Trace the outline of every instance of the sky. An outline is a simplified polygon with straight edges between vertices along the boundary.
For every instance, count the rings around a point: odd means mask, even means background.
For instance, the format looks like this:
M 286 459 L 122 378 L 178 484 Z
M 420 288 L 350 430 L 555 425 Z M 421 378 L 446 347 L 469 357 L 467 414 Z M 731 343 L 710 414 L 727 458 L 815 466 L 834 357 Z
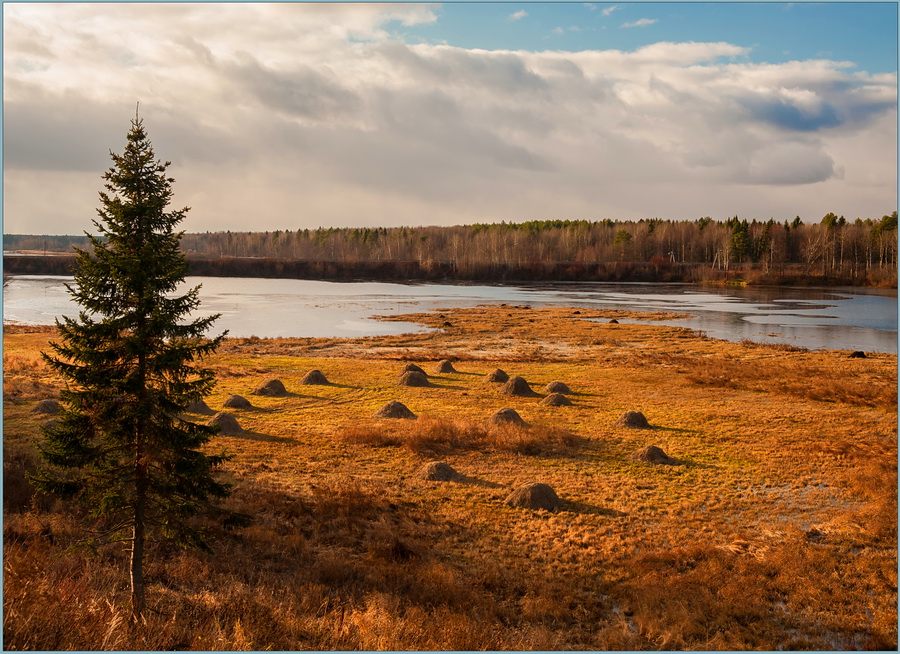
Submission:
M 615 220 L 724 218 L 820 220 L 827 213 L 876 219 L 897 209 L 897 3 L 883 3 L 345 3 L 201 3 L 93 4 L 5 2 L 3 6 L 3 232 L 64 235 L 91 231 L 110 151 L 121 152 L 137 105 L 158 158 L 173 162 L 168 172 L 175 179 L 173 208 L 192 207 L 181 227 L 190 232 L 450 224 L 551 219 Z

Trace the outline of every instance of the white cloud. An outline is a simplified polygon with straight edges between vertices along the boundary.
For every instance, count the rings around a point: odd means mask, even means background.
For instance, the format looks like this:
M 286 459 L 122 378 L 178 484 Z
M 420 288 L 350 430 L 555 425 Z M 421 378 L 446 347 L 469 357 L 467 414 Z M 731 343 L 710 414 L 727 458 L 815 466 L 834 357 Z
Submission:
M 558 26 L 551 30 L 551 34 L 557 35 L 561 35 L 565 33 L 565 29 L 559 26 Z
M 659 20 L 657 19 L 642 18 L 633 22 L 626 22 L 621 25 L 622 28 L 645 27 L 656 23 Z
M 524 18 L 528 15 L 527 11 L 523 10 L 519 10 L 511 14 L 509 14 L 507 18 L 512 21 L 516 21 L 520 20 Z
M 608 16 L 620 8 L 618 5 L 613 5 L 603 9 L 601 12 L 603 16 Z
M 299 228 L 323 225 L 428 224 L 565 216 L 588 218 L 743 216 L 845 215 L 878 216 L 895 208 L 897 169 L 897 75 L 867 75 L 846 63 L 821 60 L 758 65 L 747 61 L 749 49 L 728 43 L 655 43 L 633 51 L 533 52 L 466 49 L 442 45 L 406 45 L 387 36 L 387 20 L 410 24 L 434 20 L 434 9 L 420 5 L 271 5 L 243 4 L 87 5 L 5 4 L 4 56 L 5 134 L 4 207 L 7 232 L 77 232 L 90 228 L 110 148 L 120 152 L 137 99 L 159 157 L 174 161 L 175 206 L 191 205 L 186 230 Z
M 597 8 L 595 4 L 587 2 L 583 3 L 585 7 L 591 11 L 596 11 Z

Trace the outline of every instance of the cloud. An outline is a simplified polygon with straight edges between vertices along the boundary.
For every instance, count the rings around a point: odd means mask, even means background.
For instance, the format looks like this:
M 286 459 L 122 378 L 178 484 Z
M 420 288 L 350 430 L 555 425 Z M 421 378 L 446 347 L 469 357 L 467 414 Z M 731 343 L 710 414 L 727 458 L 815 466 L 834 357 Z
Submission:
M 591 11 L 596 11 L 597 8 L 595 4 L 587 2 L 583 3 L 583 5 Z
M 618 5 L 613 5 L 603 9 L 601 12 L 603 16 L 608 16 L 620 8 Z
M 626 22 L 621 25 L 622 28 L 645 27 L 656 23 L 659 20 L 657 19 L 642 18 L 633 22 Z
M 433 21 L 435 9 L 419 5 L 233 4 L 88 5 L 23 3 L 5 5 L 4 144 L 4 213 L 7 232 L 77 233 L 90 227 L 110 149 L 120 152 L 137 99 L 158 155 L 173 162 L 176 206 L 192 205 L 186 230 L 292 229 L 328 225 L 439 224 L 554 217 L 611 218 L 726 216 L 867 215 L 879 216 L 894 209 L 897 177 L 897 77 L 856 71 L 850 63 L 821 60 L 768 64 L 751 63 L 749 48 L 725 42 L 658 42 L 634 50 L 528 51 L 485 50 L 403 42 L 391 36 L 390 25 Z
M 225 77 L 236 86 L 235 92 L 246 101 L 252 98 L 259 102 L 264 108 L 290 116 L 325 122 L 353 112 L 359 107 L 360 102 L 355 93 L 343 87 L 330 71 L 318 71 L 307 65 L 297 65 L 288 70 L 273 70 L 261 64 L 251 56 L 245 53 L 239 57 L 239 62 L 224 67 Z
M 529 14 L 524 10 L 520 10 L 508 15 L 507 18 L 511 21 L 516 21 L 520 20 L 524 18 Z

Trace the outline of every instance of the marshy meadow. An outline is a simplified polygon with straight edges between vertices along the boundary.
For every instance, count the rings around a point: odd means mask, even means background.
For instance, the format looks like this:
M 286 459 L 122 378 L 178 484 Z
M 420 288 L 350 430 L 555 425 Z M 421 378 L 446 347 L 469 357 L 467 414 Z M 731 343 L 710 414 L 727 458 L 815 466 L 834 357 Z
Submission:
M 147 612 L 139 625 L 129 621 L 126 551 L 118 544 L 71 550 L 85 524 L 81 508 L 35 492 L 26 477 L 38 461 L 34 443 L 53 414 L 60 384 L 38 354 L 55 338 L 53 327 L 6 326 L 4 353 L 4 646 L 8 649 L 380 650 L 895 649 L 897 645 L 897 356 L 711 339 L 696 331 L 653 324 L 665 314 L 506 304 L 383 317 L 431 326 L 431 333 L 355 338 L 230 338 L 208 361 L 218 380 L 214 392 L 186 418 L 223 427 L 205 449 L 232 455 L 218 474 L 233 487 L 224 506 L 253 517 L 249 526 L 213 526 L 212 553 L 154 544 L 146 553 Z

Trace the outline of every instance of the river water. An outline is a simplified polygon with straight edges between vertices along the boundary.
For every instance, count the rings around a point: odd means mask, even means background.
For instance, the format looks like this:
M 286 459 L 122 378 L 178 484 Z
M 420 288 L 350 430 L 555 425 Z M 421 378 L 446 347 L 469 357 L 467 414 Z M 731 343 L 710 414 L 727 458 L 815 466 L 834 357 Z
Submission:
M 787 343 L 810 348 L 842 349 L 897 353 L 897 292 L 855 288 L 713 287 L 682 284 L 598 283 L 564 283 L 517 285 L 404 284 L 371 282 L 351 283 L 284 279 L 188 277 L 187 286 L 201 285 L 201 314 L 222 313 L 215 330 L 228 330 L 231 336 L 283 337 L 288 336 L 356 337 L 428 331 L 418 324 L 374 321 L 371 316 L 494 303 L 527 304 L 534 306 L 566 306 L 688 313 L 690 318 L 660 322 L 700 330 L 715 338 Z M 76 315 L 78 307 L 71 300 L 64 286 L 72 277 L 38 276 L 14 276 L 4 285 L 3 306 L 5 322 L 52 324 L 57 315 Z

